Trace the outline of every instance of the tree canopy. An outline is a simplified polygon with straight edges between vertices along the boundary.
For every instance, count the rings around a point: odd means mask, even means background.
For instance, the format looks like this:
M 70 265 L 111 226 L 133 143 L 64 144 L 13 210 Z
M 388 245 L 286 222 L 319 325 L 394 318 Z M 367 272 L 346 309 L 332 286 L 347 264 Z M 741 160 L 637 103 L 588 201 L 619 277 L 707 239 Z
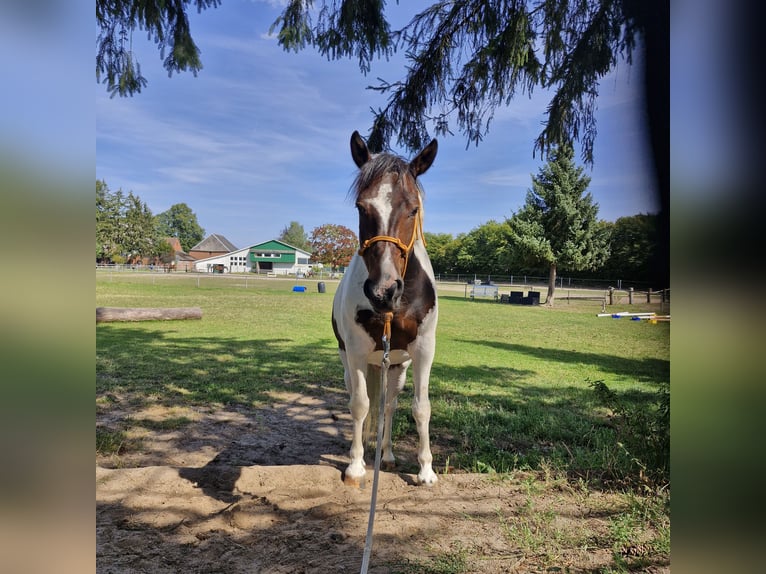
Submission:
M 586 163 L 593 163 L 593 145 L 596 135 L 595 106 L 600 81 L 621 59 L 630 64 L 651 12 L 641 0 L 584 0 L 577 2 L 555 2 L 548 0 L 439 0 L 416 14 L 403 28 L 391 29 L 384 0 L 290 0 L 271 27 L 283 49 L 296 51 L 312 46 L 329 59 L 355 58 L 363 74 L 370 73 L 373 60 L 402 51 L 407 61 L 404 78 L 380 81 L 372 88 L 387 95 L 387 104 L 375 112 L 367 144 L 376 152 L 388 148 L 392 139 L 411 150 L 419 150 L 435 135 L 451 134 L 455 124 L 471 143 L 478 144 L 489 130 L 496 108 L 509 104 L 515 96 L 530 94 L 537 87 L 548 89 L 553 93 L 547 110 L 548 118 L 532 149 L 544 156 L 555 146 L 579 140 Z M 202 67 L 199 50 L 192 38 L 186 10 L 193 6 L 198 12 L 221 5 L 221 0 L 175 0 L 167 3 L 150 0 L 96 0 L 97 29 L 96 78 L 114 95 L 134 95 L 148 84 L 130 47 L 134 30 L 145 31 L 158 48 L 168 75 L 186 70 L 196 74 Z
M 278 239 L 294 247 L 311 252 L 311 243 L 308 236 L 305 231 L 303 226 L 298 221 L 291 221 L 289 225 L 284 227 Z
M 194 6 L 199 11 L 221 5 L 221 0 L 175 0 L 158 2 L 154 0 L 96 0 L 96 14 L 99 33 L 97 41 L 96 68 L 96 80 L 104 84 L 111 95 L 129 96 L 139 92 L 147 85 L 147 80 L 141 73 L 141 67 L 132 50 L 132 36 L 134 31 L 144 31 L 157 46 L 165 68 L 170 76 L 175 72 L 190 71 L 195 75 L 202 67 L 200 52 L 192 38 L 187 12 L 189 5 Z
M 127 195 L 120 189 L 115 192 L 110 191 L 105 181 L 96 179 L 96 260 L 118 263 L 137 261 L 143 257 L 159 259 L 168 255 L 170 246 L 156 225 L 155 219 L 147 205 L 131 191 Z
M 610 254 L 604 266 L 604 271 L 612 276 L 633 279 L 646 280 L 652 277 L 652 262 L 660 248 L 659 241 L 659 216 L 651 214 L 639 214 L 619 218 L 611 225 L 610 234 Z
M 596 269 L 603 265 L 608 255 L 608 234 L 605 227 L 598 220 L 598 206 L 587 191 L 590 180 L 574 162 L 573 157 L 574 153 L 570 145 L 552 150 L 550 159 L 532 179 L 532 187 L 527 193 L 526 201 L 522 209 L 509 219 L 513 257 L 526 264 L 543 264 L 549 267 L 549 281 L 547 302 L 550 306 L 554 303 L 555 282 L 557 270 L 581 271 L 587 269 Z
M 406 74 L 395 82 L 382 80 L 373 88 L 389 96 L 385 107 L 374 111 L 374 120 L 367 144 L 376 152 L 388 147 L 394 136 L 399 144 L 416 151 L 430 140 L 429 126 L 437 136 L 451 133 L 454 123 L 470 143 L 479 144 L 488 131 L 496 109 L 521 94 L 531 94 L 535 87 L 552 90 L 547 120 L 532 149 L 546 156 L 553 147 L 579 140 L 586 163 L 592 163 L 596 133 L 595 106 L 600 80 L 622 59 L 632 65 L 633 53 L 644 28 L 644 11 L 637 0 L 585 0 L 578 2 L 554 2 L 543 0 L 465 0 L 437 1 L 416 15 L 403 28 L 393 31 L 386 17 L 385 1 L 373 0 L 322 1 L 316 11 L 313 0 L 291 0 L 271 29 L 277 32 L 279 44 L 288 50 L 300 50 L 310 44 L 329 59 L 357 58 L 361 72 L 368 73 L 375 58 L 388 57 L 395 51 L 402 50 L 407 60 Z
M 330 266 L 334 269 L 347 266 L 358 248 L 358 241 L 354 232 L 345 226 L 334 224 L 326 224 L 313 229 L 311 235 L 311 244 L 314 260 Z
M 168 210 L 161 213 L 156 216 L 157 230 L 164 236 L 173 237 L 177 237 L 183 250 L 187 252 L 204 238 L 205 234 L 205 230 L 199 224 L 196 215 L 188 205 L 184 203 L 173 204 Z

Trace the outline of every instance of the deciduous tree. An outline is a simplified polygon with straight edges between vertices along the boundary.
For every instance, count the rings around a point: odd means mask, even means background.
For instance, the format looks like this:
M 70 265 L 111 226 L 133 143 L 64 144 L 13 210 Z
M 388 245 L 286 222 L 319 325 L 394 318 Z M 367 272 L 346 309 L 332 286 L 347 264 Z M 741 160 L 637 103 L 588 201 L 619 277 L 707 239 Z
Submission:
M 658 216 L 650 214 L 639 214 L 617 219 L 611 227 L 610 234 L 610 255 L 605 265 L 605 269 L 612 276 L 631 280 L 646 281 L 651 275 L 651 266 L 652 260 L 659 248 L 658 241 L 659 225 Z
M 489 275 L 505 275 L 509 271 L 507 259 L 504 255 L 508 252 L 510 231 L 507 224 L 492 220 L 477 227 L 462 237 L 457 254 L 457 258 L 460 265 L 461 272 L 468 273 L 479 273 Z
M 451 234 L 445 233 L 434 234 L 429 232 L 424 232 L 427 250 L 434 272 L 438 274 L 449 273 L 453 273 L 452 269 L 453 265 L 449 257 L 449 246 L 455 240 Z
M 199 224 L 196 215 L 190 207 L 184 203 L 173 204 L 168 210 L 161 213 L 156 216 L 158 232 L 162 235 L 168 237 L 177 237 L 183 250 L 187 252 L 204 238 L 205 234 L 205 230 Z
M 313 259 L 331 266 L 333 270 L 347 266 L 358 248 L 358 240 L 354 232 L 345 226 L 333 224 L 326 224 L 314 229 L 311 234 L 311 245 L 313 252 Z

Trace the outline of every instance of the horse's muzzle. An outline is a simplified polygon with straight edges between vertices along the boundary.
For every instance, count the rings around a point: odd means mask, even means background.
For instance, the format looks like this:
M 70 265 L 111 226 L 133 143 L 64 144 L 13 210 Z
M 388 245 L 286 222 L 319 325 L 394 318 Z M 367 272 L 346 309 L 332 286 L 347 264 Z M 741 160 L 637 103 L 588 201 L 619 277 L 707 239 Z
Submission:
M 364 282 L 363 290 L 365 295 L 377 312 L 392 311 L 398 307 L 403 291 L 403 281 L 398 279 L 387 284 L 381 283 L 374 283 L 369 279 Z

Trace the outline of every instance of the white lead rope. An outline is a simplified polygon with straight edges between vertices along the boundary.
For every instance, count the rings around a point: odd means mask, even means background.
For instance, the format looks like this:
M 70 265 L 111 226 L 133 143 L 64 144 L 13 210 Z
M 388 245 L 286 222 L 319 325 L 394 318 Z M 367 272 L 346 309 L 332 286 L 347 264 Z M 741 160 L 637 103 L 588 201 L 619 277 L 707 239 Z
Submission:
M 375 457 L 374 472 L 369 517 L 363 559 L 360 574 L 367 574 L 370 560 L 373 537 L 373 529 L 376 505 L 379 475 L 380 468 L 384 425 L 386 393 L 387 383 L 387 374 L 390 363 L 389 355 L 390 347 L 390 322 L 385 331 L 382 339 L 384 346 L 384 351 L 381 366 L 381 379 L 380 383 L 381 387 Z

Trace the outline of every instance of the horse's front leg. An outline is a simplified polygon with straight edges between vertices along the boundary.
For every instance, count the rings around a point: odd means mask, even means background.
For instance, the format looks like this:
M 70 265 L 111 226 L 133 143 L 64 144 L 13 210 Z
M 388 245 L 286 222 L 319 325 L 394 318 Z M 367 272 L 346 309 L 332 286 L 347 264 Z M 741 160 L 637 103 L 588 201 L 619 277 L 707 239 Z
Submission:
M 350 400 L 349 405 L 352 418 L 352 441 L 350 451 L 351 461 L 344 474 L 344 483 L 350 486 L 359 487 L 362 480 L 365 476 L 366 470 L 364 459 L 363 426 L 369 410 L 369 399 L 367 395 L 365 365 L 360 368 L 349 363 L 344 356 L 344 366 L 346 370 L 345 379 L 350 392 Z
M 383 468 L 390 470 L 395 467 L 395 458 L 393 453 L 392 440 L 392 422 L 398 403 L 398 395 L 404 387 L 406 376 L 406 371 L 410 361 L 400 365 L 394 365 L 389 368 L 387 382 L 383 440 L 382 447 L 382 464 Z
M 423 353 L 413 363 L 413 397 L 412 412 L 416 425 L 419 437 L 418 456 L 418 461 L 420 465 L 420 471 L 417 476 L 418 484 L 432 486 L 438 481 L 437 476 L 432 467 L 432 454 L 430 448 L 429 428 L 431 413 L 431 407 L 428 392 L 431 366 L 433 359 L 433 353 Z

